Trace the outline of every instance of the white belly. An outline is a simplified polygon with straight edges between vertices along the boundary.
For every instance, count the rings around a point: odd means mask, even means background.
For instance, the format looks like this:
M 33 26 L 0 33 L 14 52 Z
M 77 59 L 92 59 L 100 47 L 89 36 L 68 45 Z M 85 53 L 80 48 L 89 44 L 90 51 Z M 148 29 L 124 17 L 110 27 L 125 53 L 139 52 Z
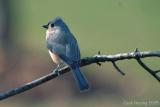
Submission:
M 53 53 L 49 50 L 49 53 L 54 63 L 56 63 L 58 66 L 61 62 L 61 60 L 58 55 L 57 55 Z

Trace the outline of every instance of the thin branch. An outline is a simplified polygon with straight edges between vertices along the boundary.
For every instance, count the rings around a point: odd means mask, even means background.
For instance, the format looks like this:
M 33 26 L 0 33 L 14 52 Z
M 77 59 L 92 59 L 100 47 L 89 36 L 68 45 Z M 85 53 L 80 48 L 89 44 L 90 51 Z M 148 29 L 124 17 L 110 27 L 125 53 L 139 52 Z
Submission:
M 141 59 L 137 59 L 137 62 L 147 71 L 160 82 L 160 78 L 157 74 L 157 72 L 148 67 Z
M 156 70 L 155 73 L 159 73 L 160 71 L 160 70 Z
M 138 49 L 136 49 L 135 52 L 135 56 L 138 63 L 147 71 L 155 78 L 160 82 L 160 78 L 157 74 L 158 72 L 159 74 L 160 70 L 155 71 L 148 67 L 140 58 L 140 53 Z
M 118 66 L 114 61 L 112 63 L 115 68 L 120 74 L 124 76 L 125 74 Z
M 139 54 L 137 55 L 135 55 L 135 52 L 123 53 L 118 54 L 114 55 L 97 55 L 90 57 L 86 57 L 82 59 L 81 60 L 81 67 L 83 66 L 87 66 L 87 65 L 99 62 L 113 62 L 121 60 L 130 59 L 144 58 L 149 57 L 160 57 L 160 51 L 147 51 L 143 52 L 139 52 Z M 29 83 L 23 85 L 14 89 L 12 89 L 6 92 L 0 93 L 0 100 L 3 100 L 10 97 L 26 91 L 31 89 L 52 79 L 56 78 L 58 75 L 52 72 L 52 73 L 49 74 L 33 81 Z M 67 66 L 59 70 L 60 75 L 61 75 L 70 71 L 70 68 Z M 147 68 L 145 67 L 144 67 L 145 69 Z

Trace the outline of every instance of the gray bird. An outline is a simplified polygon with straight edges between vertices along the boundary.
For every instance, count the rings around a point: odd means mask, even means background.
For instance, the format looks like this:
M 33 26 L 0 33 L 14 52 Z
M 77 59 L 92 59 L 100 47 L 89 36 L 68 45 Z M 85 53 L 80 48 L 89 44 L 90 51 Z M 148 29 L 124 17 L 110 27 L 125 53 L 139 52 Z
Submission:
M 88 82 L 80 70 L 80 51 L 78 46 L 77 41 L 73 35 L 70 31 L 68 27 L 65 23 L 60 17 L 57 17 L 53 20 L 48 22 L 48 24 L 42 26 L 46 29 L 46 35 L 47 47 L 49 51 L 49 53 L 53 61 L 53 62 L 57 64 L 57 69 L 61 67 L 59 66 L 63 63 L 67 64 L 70 67 L 77 84 L 81 92 L 82 91 L 89 89 L 89 85 Z M 58 70 L 53 70 L 56 71 Z

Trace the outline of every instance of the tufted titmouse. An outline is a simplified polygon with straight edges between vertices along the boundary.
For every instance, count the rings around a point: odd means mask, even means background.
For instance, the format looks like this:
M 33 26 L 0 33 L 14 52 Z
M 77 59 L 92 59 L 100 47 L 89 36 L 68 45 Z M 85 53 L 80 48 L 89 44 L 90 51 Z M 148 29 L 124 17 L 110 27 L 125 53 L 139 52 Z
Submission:
M 49 53 L 53 61 L 57 64 L 57 68 L 59 68 L 61 63 L 65 63 L 66 64 L 70 67 L 80 91 L 83 91 L 89 89 L 89 85 L 88 82 L 85 77 L 80 70 L 80 51 L 78 46 L 77 41 L 73 35 L 70 31 L 68 27 L 65 23 L 60 17 L 57 17 L 53 20 L 48 22 L 48 24 L 42 26 L 47 29 L 46 31 L 46 35 L 47 47 L 49 51 Z

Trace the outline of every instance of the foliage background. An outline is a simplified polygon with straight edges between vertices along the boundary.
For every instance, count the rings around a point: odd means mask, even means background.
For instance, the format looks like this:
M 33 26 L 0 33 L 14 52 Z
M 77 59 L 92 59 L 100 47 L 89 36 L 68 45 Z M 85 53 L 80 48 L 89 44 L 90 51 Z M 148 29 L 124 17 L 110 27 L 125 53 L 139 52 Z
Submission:
M 95 55 L 99 50 L 103 54 L 113 54 L 132 51 L 137 47 L 142 51 L 153 50 L 159 50 L 160 30 L 160 0 L 1 0 L 0 3 L 0 93 L 12 88 L 19 86 L 42 76 L 50 72 L 54 65 L 49 56 L 46 48 L 45 37 L 45 31 L 41 26 L 57 16 L 61 16 L 66 22 L 77 39 L 81 50 L 82 57 Z M 146 106 L 143 104 L 131 104 L 127 105 L 126 102 L 135 102 L 133 101 L 141 102 L 158 101 L 160 106 L 160 96 L 159 92 L 160 86 L 156 80 L 137 64 L 135 60 L 127 60 L 125 61 L 119 61 L 119 66 L 128 74 L 124 77 L 116 72 L 111 63 L 105 63 L 100 67 L 95 64 L 88 66 L 82 68 L 89 81 L 91 86 L 91 91 L 84 93 L 80 93 L 77 89 L 71 73 L 68 73 L 56 79 L 50 81 L 44 84 L 24 93 L 0 102 L 2 107 L 54 107 L 82 107 L 97 107 L 99 106 L 104 107 L 111 106 L 109 107 L 138 106 Z M 160 68 L 159 58 L 148 58 L 144 60 L 151 68 L 158 69 Z M 153 104 L 147 106 L 158 106 Z

